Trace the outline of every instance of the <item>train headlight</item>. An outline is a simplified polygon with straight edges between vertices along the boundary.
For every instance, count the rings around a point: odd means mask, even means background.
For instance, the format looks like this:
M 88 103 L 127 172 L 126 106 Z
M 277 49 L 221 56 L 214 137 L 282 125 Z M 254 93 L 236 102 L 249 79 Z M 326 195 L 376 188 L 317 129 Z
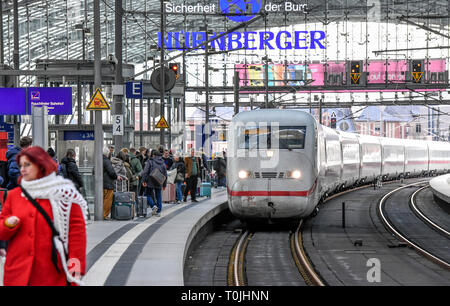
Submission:
M 295 179 L 300 179 L 301 177 L 301 171 L 297 170 L 295 170 L 291 172 L 290 173 L 289 177 Z
M 267 157 L 272 158 L 274 154 L 274 151 L 272 150 L 267 150 L 266 153 Z
M 249 172 L 244 170 L 240 170 L 242 171 L 239 171 L 238 176 L 240 179 L 245 179 L 249 177 Z

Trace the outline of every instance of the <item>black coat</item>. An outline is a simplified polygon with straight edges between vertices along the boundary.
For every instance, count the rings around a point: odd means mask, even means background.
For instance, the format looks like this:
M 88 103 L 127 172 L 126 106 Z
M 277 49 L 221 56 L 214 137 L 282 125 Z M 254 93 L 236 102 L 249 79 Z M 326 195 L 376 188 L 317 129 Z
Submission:
M 182 158 L 181 157 L 177 163 L 175 160 L 170 170 L 177 169 L 177 176 L 178 178 L 178 174 L 181 173 L 183 178 L 183 180 L 180 180 L 181 182 L 184 181 L 185 173 L 186 173 L 186 169 L 185 164 Z M 175 180 L 176 182 L 179 180 Z
M 103 189 L 112 190 L 114 190 L 114 182 L 117 178 L 117 174 L 114 170 L 111 162 L 107 156 L 103 155 Z
M 61 167 L 66 170 L 62 170 L 64 176 L 72 181 L 78 190 L 84 185 L 75 160 L 66 156 L 61 161 Z
M 223 158 L 219 157 L 220 158 L 216 158 L 213 163 L 214 170 L 217 172 L 217 175 L 222 177 L 226 175 L 226 162 Z

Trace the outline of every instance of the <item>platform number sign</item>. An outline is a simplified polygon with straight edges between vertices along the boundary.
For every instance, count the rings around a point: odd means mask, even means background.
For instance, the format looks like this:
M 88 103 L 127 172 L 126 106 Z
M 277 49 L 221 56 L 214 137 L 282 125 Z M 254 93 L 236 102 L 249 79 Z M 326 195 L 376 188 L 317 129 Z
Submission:
M 123 115 L 114 115 L 113 118 L 113 135 L 116 136 L 120 135 L 124 135 L 124 130 Z

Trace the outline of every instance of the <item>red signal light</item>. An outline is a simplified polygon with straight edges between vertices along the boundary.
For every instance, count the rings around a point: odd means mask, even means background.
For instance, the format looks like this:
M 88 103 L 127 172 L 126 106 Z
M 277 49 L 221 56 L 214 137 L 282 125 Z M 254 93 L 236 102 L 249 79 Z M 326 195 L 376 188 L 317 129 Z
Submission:
M 169 67 L 173 72 L 174 70 L 175 76 L 176 74 L 176 79 L 180 78 L 179 77 L 179 64 L 177 63 L 171 63 L 170 62 Z

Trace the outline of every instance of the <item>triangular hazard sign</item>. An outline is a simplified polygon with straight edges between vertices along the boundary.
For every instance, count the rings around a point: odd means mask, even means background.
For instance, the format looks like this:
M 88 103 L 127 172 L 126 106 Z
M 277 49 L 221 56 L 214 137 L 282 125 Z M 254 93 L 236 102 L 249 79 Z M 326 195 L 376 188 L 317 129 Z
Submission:
M 423 74 L 423 72 L 412 72 L 413 77 L 416 82 L 420 81 L 421 78 Z
M 86 108 L 86 110 L 109 110 L 111 109 L 109 104 L 107 102 L 100 89 L 98 87 L 91 99 Z
M 165 116 L 161 116 L 160 120 L 158 122 L 155 127 L 158 128 L 169 128 L 169 126 L 165 118 L 163 117 Z

